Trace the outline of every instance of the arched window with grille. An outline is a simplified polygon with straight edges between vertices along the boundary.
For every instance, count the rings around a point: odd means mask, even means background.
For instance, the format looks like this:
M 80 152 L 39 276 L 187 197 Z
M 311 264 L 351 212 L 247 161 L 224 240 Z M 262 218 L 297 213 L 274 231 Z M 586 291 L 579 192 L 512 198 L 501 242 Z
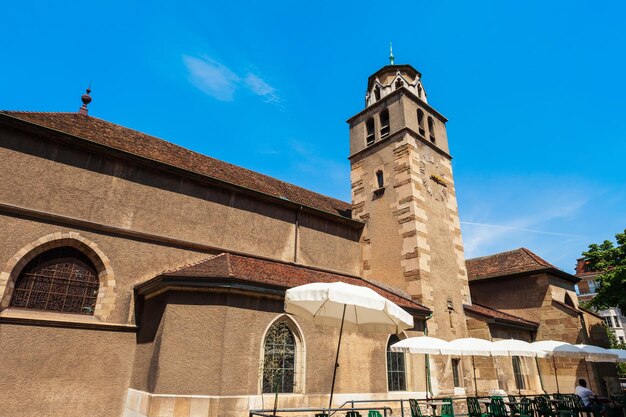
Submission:
M 434 121 L 432 117 L 428 117 L 428 126 L 430 138 L 431 143 L 435 143 L 436 140 L 435 131 Z
M 262 393 L 293 393 L 295 384 L 296 356 L 296 339 L 287 322 L 283 321 L 278 321 L 271 325 L 267 332 L 264 342 Z
M 389 113 L 387 109 L 384 109 L 380 114 L 380 137 L 383 138 L 389 135 L 390 131 L 389 117 Z
M 388 387 L 389 391 L 406 391 L 406 379 L 405 358 L 405 354 L 401 352 L 391 352 L 391 346 L 400 340 L 396 335 L 392 335 L 389 339 L 387 347 L 387 365 Z
M 420 135 L 425 136 L 425 131 L 424 114 L 423 110 L 419 109 L 417 111 L 417 116 L 419 133 Z
M 99 288 L 98 272 L 88 257 L 78 250 L 71 247 L 62 247 L 47 251 L 35 257 L 26 265 L 17 278 L 10 303 L 11 307 L 60 312 L 93 315 Z

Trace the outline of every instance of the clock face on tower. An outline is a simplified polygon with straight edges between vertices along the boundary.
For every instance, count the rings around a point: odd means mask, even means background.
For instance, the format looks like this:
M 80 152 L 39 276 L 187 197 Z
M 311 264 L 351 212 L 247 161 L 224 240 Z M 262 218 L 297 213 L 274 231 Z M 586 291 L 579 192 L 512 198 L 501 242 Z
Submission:
M 419 163 L 419 170 L 422 182 L 428 195 L 438 201 L 447 201 L 448 197 L 448 182 L 446 181 L 446 177 L 439 163 L 440 162 L 435 162 L 435 159 L 432 154 L 424 153 L 421 157 Z

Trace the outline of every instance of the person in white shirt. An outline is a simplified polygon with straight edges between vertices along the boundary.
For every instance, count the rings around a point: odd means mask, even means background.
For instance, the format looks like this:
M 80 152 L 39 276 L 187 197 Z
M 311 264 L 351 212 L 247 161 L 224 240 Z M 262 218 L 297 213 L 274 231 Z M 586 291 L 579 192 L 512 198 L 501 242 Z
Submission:
M 587 409 L 591 409 L 591 399 L 597 397 L 591 390 L 587 388 L 587 383 L 583 378 L 578 380 L 579 385 L 575 389 L 575 394 L 579 396 L 582 400 L 583 404 Z

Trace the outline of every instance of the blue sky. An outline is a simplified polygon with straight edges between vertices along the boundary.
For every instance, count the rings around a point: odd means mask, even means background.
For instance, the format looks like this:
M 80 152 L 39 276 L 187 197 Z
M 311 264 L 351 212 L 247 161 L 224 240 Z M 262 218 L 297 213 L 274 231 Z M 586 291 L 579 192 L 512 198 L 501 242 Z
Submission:
M 626 172 L 622 166 L 626 152 L 626 52 L 626 3 L 612 0 L 600 3 L 577 1 L 474 2 L 444 1 L 392 3 L 374 2 L 159 2 L 115 1 L 97 2 L 13 2 L 3 5 L 0 106 L 4 110 L 77 111 L 84 88 L 92 82 L 91 115 L 152 134 L 205 154 L 237 164 L 349 202 L 348 127 L 345 120 L 363 108 L 367 76 L 387 63 L 388 42 L 393 40 L 396 63 L 409 63 L 421 71 L 430 103 L 449 119 L 448 130 L 467 258 L 525 246 L 571 273 L 576 259 L 589 243 L 605 240 L 626 228 Z

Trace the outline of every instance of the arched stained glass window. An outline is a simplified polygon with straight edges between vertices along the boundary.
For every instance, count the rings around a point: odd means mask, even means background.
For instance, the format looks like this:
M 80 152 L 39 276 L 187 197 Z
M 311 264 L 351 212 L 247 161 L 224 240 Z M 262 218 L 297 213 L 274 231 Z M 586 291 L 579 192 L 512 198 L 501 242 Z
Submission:
M 99 286 L 98 274 L 96 269 L 88 258 L 82 252 L 70 247 L 63 247 L 47 251 L 37 256 L 28 263 L 17 278 L 10 305 L 12 307 L 92 315 L 94 312 Z
M 387 364 L 388 386 L 388 391 L 406 391 L 405 365 L 405 354 L 401 352 L 392 352 L 390 346 L 400 341 L 396 335 L 392 335 L 389 339 L 387 347 Z
M 273 324 L 269 329 L 265 338 L 264 345 L 263 374 L 263 393 L 290 393 L 294 392 L 296 357 L 296 343 L 295 338 L 287 323 L 282 320 Z

